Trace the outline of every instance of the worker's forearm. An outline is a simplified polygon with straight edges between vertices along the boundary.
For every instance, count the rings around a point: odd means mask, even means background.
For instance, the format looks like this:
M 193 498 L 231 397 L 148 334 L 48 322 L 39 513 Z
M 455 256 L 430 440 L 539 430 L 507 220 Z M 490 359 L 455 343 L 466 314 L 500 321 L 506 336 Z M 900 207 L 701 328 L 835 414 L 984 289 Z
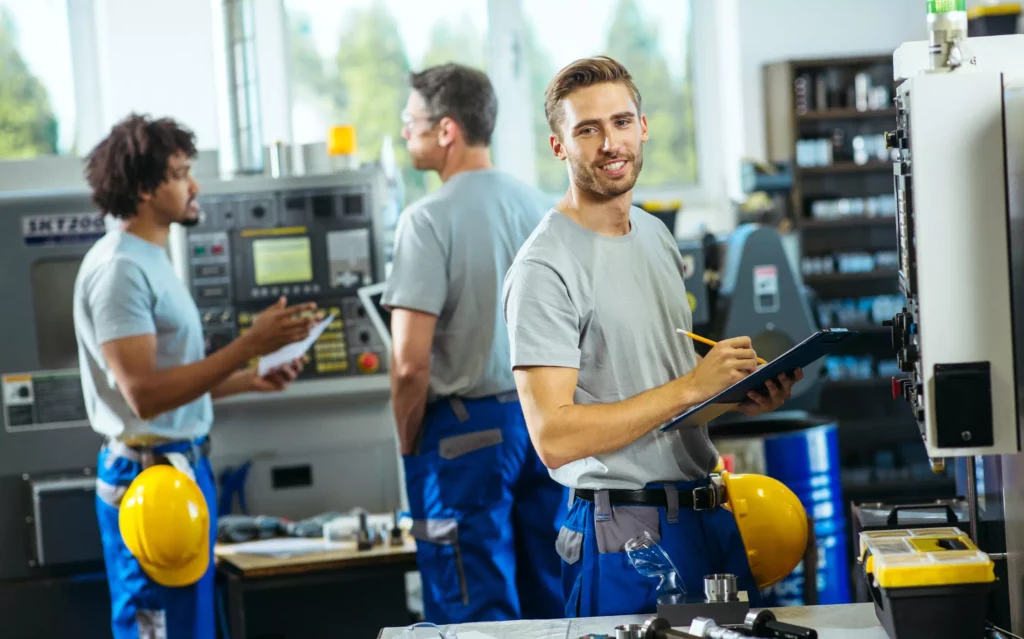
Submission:
M 562 406 L 547 417 L 539 430 L 541 442 L 538 447 L 547 466 L 555 468 L 576 460 L 615 451 L 625 447 L 687 409 L 704 401 L 695 393 L 689 374 L 666 384 L 616 403 L 586 405 L 574 404 Z
M 253 354 L 244 339 L 235 341 L 204 359 L 191 364 L 158 370 L 130 382 L 126 390 L 135 412 L 141 419 L 151 419 L 163 413 L 188 404 L 211 392 L 247 363 Z
M 213 388 L 210 396 L 214 399 L 219 399 L 243 393 L 249 391 L 252 386 L 255 371 L 251 368 L 237 371 L 231 374 L 222 382 Z
M 429 370 L 422 370 L 411 374 L 397 375 L 392 375 L 392 403 L 402 455 L 408 455 L 414 453 L 414 444 L 418 437 L 424 418 L 429 386 Z

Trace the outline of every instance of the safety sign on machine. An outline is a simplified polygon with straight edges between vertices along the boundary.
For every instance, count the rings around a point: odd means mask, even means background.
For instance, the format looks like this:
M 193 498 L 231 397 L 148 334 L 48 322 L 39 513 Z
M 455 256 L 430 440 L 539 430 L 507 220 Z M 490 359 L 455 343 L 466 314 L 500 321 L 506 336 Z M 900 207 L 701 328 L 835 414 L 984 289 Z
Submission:
M 82 426 L 89 425 L 78 371 L 52 371 L 43 373 L 6 375 L 0 378 L 0 388 L 2 392 L 5 428 L 9 432 L 13 432 Z
M 774 313 L 779 311 L 779 280 L 777 267 L 773 265 L 754 266 L 753 273 L 754 310 L 758 313 Z

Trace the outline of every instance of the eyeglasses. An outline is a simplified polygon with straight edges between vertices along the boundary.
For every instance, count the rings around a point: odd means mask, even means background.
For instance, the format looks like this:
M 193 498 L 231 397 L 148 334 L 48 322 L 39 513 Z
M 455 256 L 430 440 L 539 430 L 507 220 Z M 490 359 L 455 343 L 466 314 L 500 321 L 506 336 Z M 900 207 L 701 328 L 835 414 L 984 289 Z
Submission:
M 395 639 L 458 639 L 457 633 L 451 630 L 447 631 L 440 627 L 432 623 L 426 622 L 423 622 L 407 626 L 400 635 Z
M 415 116 L 403 110 L 400 117 L 403 127 L 407 127 L 411 128 L 417 121 L 423 121 L 429 123 L 433 120 L 430 116 Z

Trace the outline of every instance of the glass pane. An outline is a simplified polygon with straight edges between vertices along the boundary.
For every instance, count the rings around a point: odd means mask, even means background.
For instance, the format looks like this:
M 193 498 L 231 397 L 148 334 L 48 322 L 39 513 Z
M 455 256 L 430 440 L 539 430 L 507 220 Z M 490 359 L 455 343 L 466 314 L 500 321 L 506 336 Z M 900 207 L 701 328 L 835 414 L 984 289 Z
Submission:
M 9 159 L 29 158 L 42 155 L 61 154 L 73 151 L 76 122 L 74 87 L 66 0 L 0 0 L 0 158 Z
M 539 187 L 551 193 L 564 192 L 568 185 L 566 166 L 553 157 L 548 142 L 550 131 L 544 115 L 543 96 L 548 83 L 559 69 L 576 59 L 600 54 L 609 55 L 626 66 L 640 91 L 648 124 L 649 140 L 644 149 L 644 164 L 637 188 L 693 185 L 697 179 L 697 165 L 691 65 L 691 21 L 690 0 L 586 0 L 586 11 L 574 0 L 521 0 L 528 28 L 527 50 L 530 66 Z
M 414 0 L 285 0 L 289 28 L 293 105 L 293 130 L 296 144 L 323 142 L 328 128 L 336 124 L 353 124 L 356 128 L 360 159 L 367 162 L 379 159 L 385 136 L 390 135 L 406 188 L 406 201 L 411 201 L 438 184 L 436 176 L 412 169 L 401 134 L 401 113 L 408 96 L 408 73 L 436 64 L 452 61 L 486 69 L 487 3 L 483 0 L 446 0 L 440 10 L 437 3 Z

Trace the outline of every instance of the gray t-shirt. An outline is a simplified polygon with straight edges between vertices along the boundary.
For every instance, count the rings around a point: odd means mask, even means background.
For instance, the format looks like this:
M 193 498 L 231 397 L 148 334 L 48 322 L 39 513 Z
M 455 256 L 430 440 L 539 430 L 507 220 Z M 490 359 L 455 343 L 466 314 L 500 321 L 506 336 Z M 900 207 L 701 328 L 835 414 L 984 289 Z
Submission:
M 514 390 L 507 332 L 500 308 L 501 282 L 515 255 L 553 203 L 549 197 L 506 174 L 492 169 L 457 173 L 440 188 L 409 207 L 401 215 L 396 232 L 393 262 L 382 300 L 383 305 L 421 311 L 438 317 L 433 343 L 430 374 L 430 398 L 455 396 L 477 398 Z
M 186 286 L 177 276 L 165 249 L 129 233 L 116 230 L 98 240 L 83 259 L 74 287 L 73 310 L 83 394 L 90 422 L 95 431 L 112 438 L 126 438 L 142 434 L 178 439 L 192 439 L 208 434 L 213 420 L 212 400 L 209 393 L 176 409 L 165 412 L 150 420 L 142 420 L 135 416 L 117 385 L 117 381 L 101 350 L 105 342 L 141 335 L 154 335 L 156 342 L 156 366 L 161 369 L 190 364 L 205 358 L 205 346 L 199 312 Z
M 607 237 L 585 229 L 557 210 L 550 211 L 519 253 L 505 280 L 503 304 L 510 337 L 513 366 L 544 366 L 578 368 L 578 381 L 573 400 L 578 404 L 615 403 L 664 384 L 694 369 L 697 357 L 692 342 L 676 334 L 676 328 L 692 330 L 692 318 L 683 281 L 683 262 L 672 234 L 660 220 L 635 207 L 630 211 L 631 230 L 622 237 Z M 578 460 L 550 472 L 554 479 L 567 487 L 593 489 L 639 489 L 652 482 L 690 480 L 708 476 L 719 459 L 704 426 L 663 433 L 656 429 L 616 452 Z

